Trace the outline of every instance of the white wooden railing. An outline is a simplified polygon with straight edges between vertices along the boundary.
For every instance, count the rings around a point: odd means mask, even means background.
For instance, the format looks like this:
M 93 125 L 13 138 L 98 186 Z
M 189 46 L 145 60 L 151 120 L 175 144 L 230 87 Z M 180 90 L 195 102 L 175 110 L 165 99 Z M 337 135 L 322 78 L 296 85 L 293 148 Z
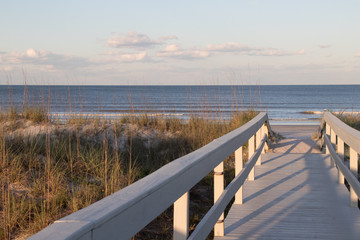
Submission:
M 242 204 L 242 186 L 246 179 L 254 180 L 255 164 L 261 164 L 261 155 L 264 151 L 268 135 L 271 131 L 266 113 L 260 113 L 253 119 L 241 127 L 213 141 L 205 146 L 166 165 L 155 172 L 119 191 L 87 207 L 56 221 L 45 229 L 34 235 L 29 239 L 128 239 L 133 236 L 164 211 L 173 204 L 174 208 L 174 231 L 173 236 L 174 240 L 191 239 L 205 239 L 214 227 L 214 236 L 224 236 L 224 209 L 235 195 L 235 203 Z M 196 184 L 214 169 L 214 205 L 204 217 L 190 236 L 188 236 L 189 216 L 189 191 Z M 224 168 L 223 161 L 235 151 L 235 178 L 224 190 Z M 244 167 L 243 163 L 242 146 L 249 141 L 249 160 Z
M 358 200 L 360 197 L 360 184 L 358 180 L 358 155 L 360 152 L 360 132 L 352 128 L 344 123 L 332 114 L 329 112 L 324 112 L 322 123 L 322 132 L 323 138 L 326 148 L 326 153 L 331 155 L 331 162 L 332 166 L 336 166 L 338 170 L 338 179 L 339 183 L 344 184 L 344 177 L 350 186 L 350 207 L 358 207 Z M 345 143 L 349 148 L 349 152 L 350 162 L 348 167 L 344 164 L 345 148 Z

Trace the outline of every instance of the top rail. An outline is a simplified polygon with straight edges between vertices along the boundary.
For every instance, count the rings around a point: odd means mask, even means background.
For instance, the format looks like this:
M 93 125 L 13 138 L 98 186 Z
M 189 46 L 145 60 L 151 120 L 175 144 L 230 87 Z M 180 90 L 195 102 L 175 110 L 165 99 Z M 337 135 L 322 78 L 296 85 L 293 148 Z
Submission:
M 214 225 L 221 214 L 225 209 L 228 204 L 231 200 L 235 193 L 242 185 L 245 181 L 249 174 L 251 170 L 257 161 L 261 153 L 261 149 L 265 146 L 266 137 L 262 140 L 258 149 L 248 162 L 246 167 L 236 176 L 226 188 L 221 195 L 214 205 L 204 217 L 195 229 L 189 238 L 189 240 L 201 239 L 205 239 L 211 230 L 211 226 L 215 226 Z
M 331 113 L 329 112 L 324 112 L 322 124 L 327 123 L 343 141 L 357 152 L 360 153 L 360 131 L 355 130 L 357 129 L 352 128 L 343 122 Z
M 359 158 L 358 156 L 360 152 L 360 132 L 352 128 L 343 122 L 335 116 L 329 112 L 325 112 L 323 116 L 321 130 L 322 128 L 323 139 L 326 146 L 326 153 L 330 153 L 332 164 L 337 166 L 338 172 L 339 183 L 344 184 L 344 177 L 350 186 L 350 207 L 358 207 L 358 202 L 360 195 L 360 184 L 358 178 Z M 344 164 L 345 150 L 345 144 L 349 146 L 349 168 Z M 324 133 L 324 126 L 326 131 Z
M 259 131 L 266 122 L 268 127 L 268 117 L 266 113 L 259 113 L 256 117 L 241 127 L 215 140 L 203 147 L 193 152 L 175 160 L 151 174 L 119 191 L 89 206 L 54 222 L 54 223 L 28 239 L 129 239 L 174 203 L 178 199 L 186 193 L 196 184 L 231 154 L 242 146 Z M 266 135 L 261 142 L 261 148 L 265 144 Z
M 347 167 L 342 160 L 337 154 L 335 150 L 331 145 L 331 143 L 327 136 L 325 134 L 324 139 L 325 137 L 325 142 L 329 148 L 330 153 L 340 171 L 341 171 L 343 175 L 347 180 L 349 184 L 358 196 L 360 196 L 360 184 L 358 180 L 351 172 Z

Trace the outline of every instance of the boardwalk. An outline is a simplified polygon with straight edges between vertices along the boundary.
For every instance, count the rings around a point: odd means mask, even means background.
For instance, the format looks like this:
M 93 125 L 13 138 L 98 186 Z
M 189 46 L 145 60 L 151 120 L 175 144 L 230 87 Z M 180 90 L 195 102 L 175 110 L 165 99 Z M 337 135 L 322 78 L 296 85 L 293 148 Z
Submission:
M 315 132 L 315 128 L 310 126 L 295 127 L 281 127 L 273 126 L 274 130 L 281 133 L 285 138 L 274 145 L 274 149 L 262 157 L 264 163 L 260 166 L 256 166 L 256 174 L 255 181 L 247 181 L 244 185 L 244 201 L 242 205 L 234 204 L 225 220 L 225 237 L 217 237 L 216 240 L 235 239 L 360 239 L 360 215 L 358 210 L 349 207 L 349 194 L 344 185 L 340 185 L 336 182 L 337 178 L 336 168 L 330 168 L 329 158 L 316 149 L 316 145 L 310 137 Z
M 360 194 L 360 184 L 357 178 L 360 147 L 360 132 L 348 126 L 329 112 L 324 112 L 321 127 L 321 143 L 326 145 L 326 154 L 322 153 L 311 137 L 320 126 L 271 126 L 266 112 L 262 112 L 245 124 L 195 151 L 173 161 L 151 174 L 123 189 L 87 207 L 56 221 L 45 229 L 34 235 L 29 239 L 44 240 L 50 239 L 57 240 L 69 239 L 80 240 L 115 239 L 130 239 L 153 220 L 172 205 L 174 210 L 173 231 L 173 240 L 191 240 L 206 239 L 213 228 L 215 236 L 224 236 L 214 238 L 218 240 L 227 239 L 334 239 L 345 240 L 360 239 L 360 213 L 357 207 Z M 190 189 L 210 173 L 214 172 L 214 204 L 189 235 Z M 235 178 L 224 188 L 224 160 L 234 152 L 235 158 Z M 285 137 L 274 143 L 268 141 L 268 136 L 271 132 L 271 128 Z M 223 212 L 235 195 L 235 202 L 224 222 Z M 243 167 L 243 147 L 247 143 L 248 163 Z M 350 160 L 344 164 L 345 147 Z M 343 183 L 345 178 L 350 187 L 350 194 Z M 266 154 L 262 154 L 267 147 L 266 143 L 272 146 Z M 334 166 L 330 166 L 330 155 L 333 160 Z

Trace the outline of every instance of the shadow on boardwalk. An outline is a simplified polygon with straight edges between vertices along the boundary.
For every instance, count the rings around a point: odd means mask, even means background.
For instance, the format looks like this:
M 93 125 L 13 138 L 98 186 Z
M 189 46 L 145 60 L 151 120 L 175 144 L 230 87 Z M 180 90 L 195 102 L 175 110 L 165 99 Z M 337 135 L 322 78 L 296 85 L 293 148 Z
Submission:
M 330 167 L 328 156 L 321 153 L 316 143 L 310 138 L 317 128 L 317 126 L 273 126 L 274 131 L 278 132 L 285 137 L 275 144 L 275 148 L 262 157 L 263 161 L 261 166 L 256 166 L 255 171 L 256 176 L 255 181 L 247 181 L 244 186 L 244 203 L 240 205 L 233 205 L 225 221 L 225 237 L 219 237 L 214 239 L 339 239 L 360 239 L 359 231 L 360 221 L 359 210 L 350 208 L 348 193 L 344 185 L 336 184 L 337 176 L 336 169 Z
M 305 126 L 273 126 L 271 129 L 285 138 L 278 140 L 272 148 L 272 152 L 277 153 L 321 153 L 319 149 L 318 143 L 313 140 L 312 136 L 319 127 L 315 125 L 307 125 Z

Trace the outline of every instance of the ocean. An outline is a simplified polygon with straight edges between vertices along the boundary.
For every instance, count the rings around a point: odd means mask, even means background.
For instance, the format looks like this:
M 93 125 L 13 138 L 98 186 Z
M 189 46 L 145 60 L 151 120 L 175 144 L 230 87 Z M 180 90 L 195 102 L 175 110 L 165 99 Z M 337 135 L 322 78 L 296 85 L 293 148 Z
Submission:
M 360 85 L 292 85 L 220 86 L 216 85 L 208 86 L 34 86 L 0 85 L 0 103 L 1 111 L 6 111 L 11 105 L 21 109 L 24 104 L 35 106 L 46 106 L 49 112 L 57 116 L 66 116 L 71 113 L 81 113 L 85 115 L 102 115 L 109 118 L 120 115 L 133 114 L 141 114 L 171 116 L 186 119 L 195 114 L 211 118 L 228 119 L 236 110 L 245 110 L 251 108 L 255 110 L 268 112 L 269 118 L 274 122 L 289 122 L 293 123 L 306 122 L 317 122 L 324 109 L 337 112 L 360 112 Z

